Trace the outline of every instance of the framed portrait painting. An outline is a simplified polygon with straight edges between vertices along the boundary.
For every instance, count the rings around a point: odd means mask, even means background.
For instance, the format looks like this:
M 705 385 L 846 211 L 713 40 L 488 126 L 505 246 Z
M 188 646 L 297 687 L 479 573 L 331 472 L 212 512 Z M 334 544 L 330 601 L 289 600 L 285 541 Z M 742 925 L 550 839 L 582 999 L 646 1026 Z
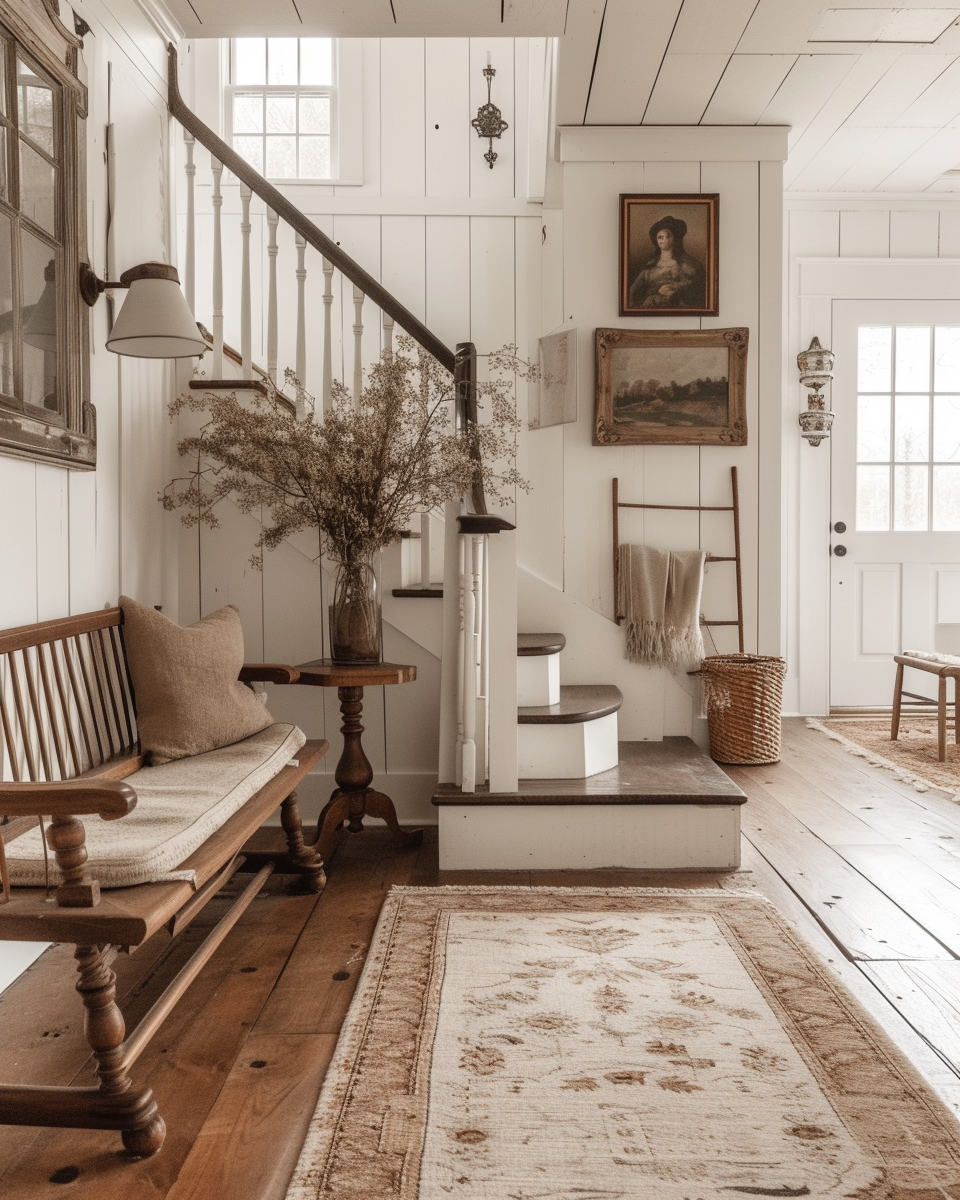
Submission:
M 620 194 L 620 288 L 619 311 L 621 316 L 719 316 L 718 246 L 719 198 L 718 194 Z
M 748 331 L 745 327 L 713 330 L 674 330 L 596 329 L 597 400 L 594 445 L 652 444 L 746 446 L 747 440 L 745 391 Z

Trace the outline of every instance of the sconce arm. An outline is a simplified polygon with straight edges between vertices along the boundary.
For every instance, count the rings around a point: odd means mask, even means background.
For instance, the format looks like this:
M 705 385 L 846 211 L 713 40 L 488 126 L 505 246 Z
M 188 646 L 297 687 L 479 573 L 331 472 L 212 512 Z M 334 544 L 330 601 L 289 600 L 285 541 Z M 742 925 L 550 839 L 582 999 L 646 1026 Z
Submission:
M 179 278 L 176 268 L 167 264 L 155 262 L 147 262 L 129 269 L 121 274 L 120 281 L 109 281 L 101 280 L 87 263 L 80 263 L 78 282 L 81 296 L 86 304 L 92 307 L 105 290 L 120 288 L 126 289 L 139 279 L 150 278 L 171 280 L 179 284 Z

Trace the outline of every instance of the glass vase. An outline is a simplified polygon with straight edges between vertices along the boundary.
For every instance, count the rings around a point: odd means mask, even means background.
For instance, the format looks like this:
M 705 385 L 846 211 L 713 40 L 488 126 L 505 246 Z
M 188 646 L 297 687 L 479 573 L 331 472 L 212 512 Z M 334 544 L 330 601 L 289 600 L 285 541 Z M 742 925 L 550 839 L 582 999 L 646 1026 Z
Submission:
M 352 663 L 375 663 L 381 661 L 381 606 L 377 574 L 370 557 L 339 564 L 336 576 L 333 601 L 329 608 L 330 644 L 331 657 L 335 662 Z

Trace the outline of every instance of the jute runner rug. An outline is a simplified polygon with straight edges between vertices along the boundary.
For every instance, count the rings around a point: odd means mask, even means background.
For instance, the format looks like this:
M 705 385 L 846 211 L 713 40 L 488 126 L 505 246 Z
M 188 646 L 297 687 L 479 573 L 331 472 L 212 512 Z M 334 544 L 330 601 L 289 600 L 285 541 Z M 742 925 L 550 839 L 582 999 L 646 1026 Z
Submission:
M 770 905 L 755 895 L 723 891 L 671 892 L 638 889 L 394 888 L 385 902 L 373 944 L 288 1193 L 288 1200 L 446 1200 L 735 1200 L 736 1195 L 872 1200 L 956 1200 L 960 1195 L 960 1127 L 910 1065 Z
M 938 759 L 936 718 L 908 716 L 902 720 L 896 742 L 890 736 L 891 720 L 888 715 L 883 717 L 806 719 L 808 727 L 818 730 L 865 760 L 889 770 L 919 791 L 934 790 L 953 798 L 960 789 L 960 747 L 953 741 L 952 730 L 948 731 L 947 760 L 941 763 Z

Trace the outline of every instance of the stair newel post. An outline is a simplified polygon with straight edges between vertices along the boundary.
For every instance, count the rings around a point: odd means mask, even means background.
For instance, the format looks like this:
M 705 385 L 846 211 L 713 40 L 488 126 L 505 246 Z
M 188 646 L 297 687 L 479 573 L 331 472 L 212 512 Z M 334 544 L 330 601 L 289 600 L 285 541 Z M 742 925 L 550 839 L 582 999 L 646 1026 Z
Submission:
M 278 249 L 277 235 L 279 220 L 279 214 L 267 207 L 266 216 L 268 231 L 268 242 L 267 251 L 269 263 L 268 273 L 267 352 L 267 368 L 269 377 L 275 384 L 277 379 L 278 343 L 277 263 Z
M 297 286 L 297 326 L 295 367 L 297 379 L 302 387 L 306 386 L 305 286 L 307 274 L 305 264 L 306 239 L 299 232 L 295 238 L 297 253 L 297 268 L 296 272 Z
M 353 289 L 353 300 L 355 315 L 353 327 L 354 339 L 353 399 L 355 407 L 359 408 L 362 385 L 362 346 L 363 324 L 362 312 L 365 296 L 361 289 L 354 284 Z
M 487 538 L 474 536 L 474 569 L 473 586 L 476 599 L 473 648 L 475 665 L 476 693 L 474 702 L 476 710 L 476 750 L 477 773 L 480 783 L 487 780 L 488 738 L 487 675 L 485 636 L 488 628 L 487 603 Z
M 478 552 L 477 539 L 464 536 L 464 569 L 461 583 L 463 599 L 463 682 L 461 704 L 463 719 L 461 785 L 463 792 L 474 792 L 476 788 L 476 768 L 477 752 L 476 737 L 477 715 L 477 601 L 478 597 L 476 559 Z
M 250 252 L 250 236 L 252 227 L 250 220 L 250 207 L 252 192 L 250 187 L 241 182 L 240 187 L 241 209 L 241 222 L 240 226 L 242 247 L 241 270 L 241 295 L 240 299 L 241 313 L 241 341 L 242 377 L 248 380 L 252 378 L 252 328 L 251 305 Z
M 455 592 L 456 602 L 457 628 L 455 678 L 456 676 L 456 737 L 455 760 L 453 772 L 457 785 L 462 787 L 463 776 L 464 710 L 463 700 L 465 687 L 465 600 L 464 596 L 465 560 L 465 539 L 458 536 L 456 546 L 456 566 L 457 572 Z
M 480 705 L 482 710 L 482 721 L 481 725 L 483 741 L 480 759 L 484 780 L 488 780 L 490 775 L 489 731 L 490 723 L 490 679 L 489 660 L 490 638 L 490 582 L 489 559 L 489 538 L 484 538 L 483 553 L 483 573 L 481 583 L 482 620 L 480 629 L 479 666 Z
M 323 357 L 322 404 L 323 412 L 327 413 L 332 407 L 332 384 L 333 380 L 332 363 L 332 317 L 334 264 L 323 257 L 322 268 L 324 279 L 323 303 L 324 307 Z
M 184 290 L 187 303 L 191 313 L 195 315 L 195 189 L 196 165 L 194 161 L 195 138 L 185 129 L 184 138 L 186 154 L 185 172 L 186 178 L 186 229 Z
M 223 163 L 213 157 L 211 164 L 213 176 L 212 202 L 213 216 L 213 271 L 212 286 L 214 343 L 212 373 L 215 379 L 223 379 L 223 353 L 224 331 L 221 211 L 223 202 L 221 188 L 223 168 Z

